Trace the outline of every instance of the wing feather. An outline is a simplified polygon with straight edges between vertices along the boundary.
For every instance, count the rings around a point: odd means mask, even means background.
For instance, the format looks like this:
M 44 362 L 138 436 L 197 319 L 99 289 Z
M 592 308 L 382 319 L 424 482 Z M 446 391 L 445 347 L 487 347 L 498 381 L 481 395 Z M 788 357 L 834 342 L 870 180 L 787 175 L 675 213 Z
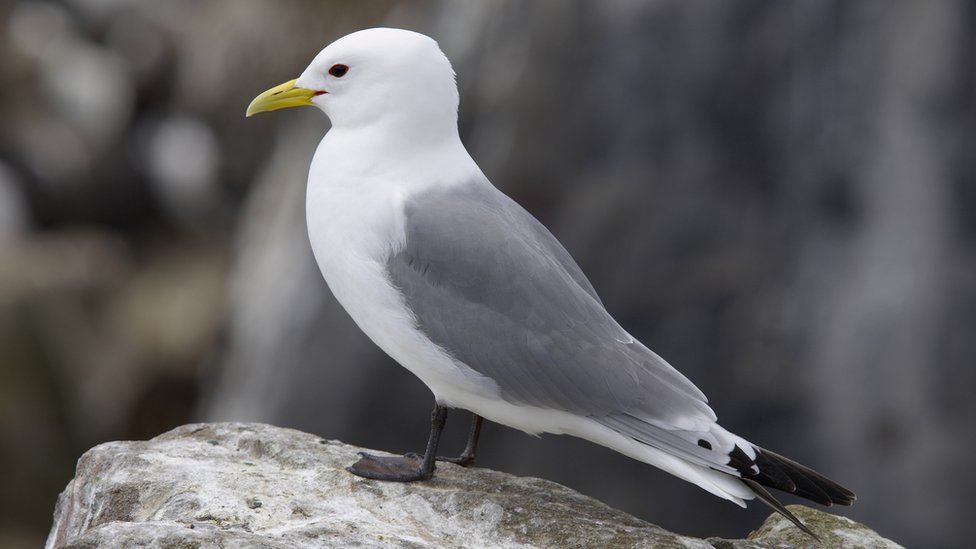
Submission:
M 420 330 L 459 361 L 497 382 L 503 397 L 513 403 L 561 410 L 595 419 L 638 440 L 712 466 L 726 464 L 729 458 L 718 448 L 711 452 L 697 445 L 697 433 L 709 433 L 716 421 L 704 395 L 684 376 L 628 334 L 605 309 L 595 291 L 574 260 L 544 226 L 513 201 L 485 181 L 429 191 L 409 199 L 405 207 L 405 244 L 388 259 L 388 274 L 413 313 Z

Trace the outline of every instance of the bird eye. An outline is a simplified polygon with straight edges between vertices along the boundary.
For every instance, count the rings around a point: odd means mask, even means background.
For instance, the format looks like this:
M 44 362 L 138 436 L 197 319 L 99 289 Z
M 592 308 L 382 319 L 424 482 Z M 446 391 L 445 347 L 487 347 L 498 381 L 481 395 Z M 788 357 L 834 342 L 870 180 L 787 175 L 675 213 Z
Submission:
M 347 65 L 341 64 L 336 64 L 331 66 L 328 72 L 331 75 L 338 78 L 344 76 L 347 72 L 349 68 Z

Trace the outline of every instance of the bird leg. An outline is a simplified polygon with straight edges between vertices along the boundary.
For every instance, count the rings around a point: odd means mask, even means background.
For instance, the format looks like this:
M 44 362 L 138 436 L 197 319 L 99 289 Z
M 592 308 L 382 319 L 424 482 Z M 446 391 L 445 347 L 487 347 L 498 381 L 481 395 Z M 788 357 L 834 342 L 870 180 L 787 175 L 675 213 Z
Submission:
M 439 456 L 435 459 L 439 461 L 454 463 L 463 467 L 473 466 L 475 464 L 477 447 L 483 420 L 481 416 L 472 413 L 472 419 L 465 448 L 458 457 L 445 457 Z
M 435 403 L 431 418 L 431 429 L 424 456 L 411 453 L 403 456 L 378 456 L 362 452 L 358 454 L 362 457 L 346 470 L 358 476 L 371 479 L 399 482 L 408 482 L 431 479 L 435 468 L 435 457 L 440 436 L 446 422 L 447 408 Z

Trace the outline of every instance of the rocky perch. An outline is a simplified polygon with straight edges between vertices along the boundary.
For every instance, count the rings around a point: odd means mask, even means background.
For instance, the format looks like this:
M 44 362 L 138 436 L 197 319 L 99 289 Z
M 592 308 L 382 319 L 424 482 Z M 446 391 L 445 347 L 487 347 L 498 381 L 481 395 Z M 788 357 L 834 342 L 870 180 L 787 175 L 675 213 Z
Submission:
M 185 425 L 148 441 L 105 443 L 87 452 L 79 460 L 75 477 L 60 496 L 46 547 L 261 548 L 329 547 L 548 547 L 772 548 L 815 547 L 814 541 L 775 514 L 745 540 L 699 539 L 674 534 L 552 482 L 481 469 L 464 470 L 455 465 L 441 463 L 433 481 L 408 484 L 376 482 L 355 477 L 345 470 L 362 449 L 297 431 L 259 424 L 221 424 Z M 895 548 L 900 546 L 849 519 L 794 505 L 790 509 L 817 532 L 826 547 Z

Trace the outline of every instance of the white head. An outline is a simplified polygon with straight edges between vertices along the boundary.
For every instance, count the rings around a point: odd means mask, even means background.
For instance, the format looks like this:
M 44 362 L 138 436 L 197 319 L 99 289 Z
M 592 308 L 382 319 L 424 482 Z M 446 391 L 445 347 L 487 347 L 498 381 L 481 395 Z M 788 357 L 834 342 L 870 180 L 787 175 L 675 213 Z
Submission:
M 410 128 L 410 133 L 457 131 L 458 95 L 453 68 L 435 41 L 427 36 L 411 31 L 387 28 L 375 28 L 356 32 L 343 37 L 330 44 L 315 57 L 299 78 L 271 89 L 258 96 L 248 108 L 247 115 L 299 105 L 315 105 L 325 112 L 335 128 L 359 128 L 380 124 L 385 130 L 395 131 L 399 127 Z

